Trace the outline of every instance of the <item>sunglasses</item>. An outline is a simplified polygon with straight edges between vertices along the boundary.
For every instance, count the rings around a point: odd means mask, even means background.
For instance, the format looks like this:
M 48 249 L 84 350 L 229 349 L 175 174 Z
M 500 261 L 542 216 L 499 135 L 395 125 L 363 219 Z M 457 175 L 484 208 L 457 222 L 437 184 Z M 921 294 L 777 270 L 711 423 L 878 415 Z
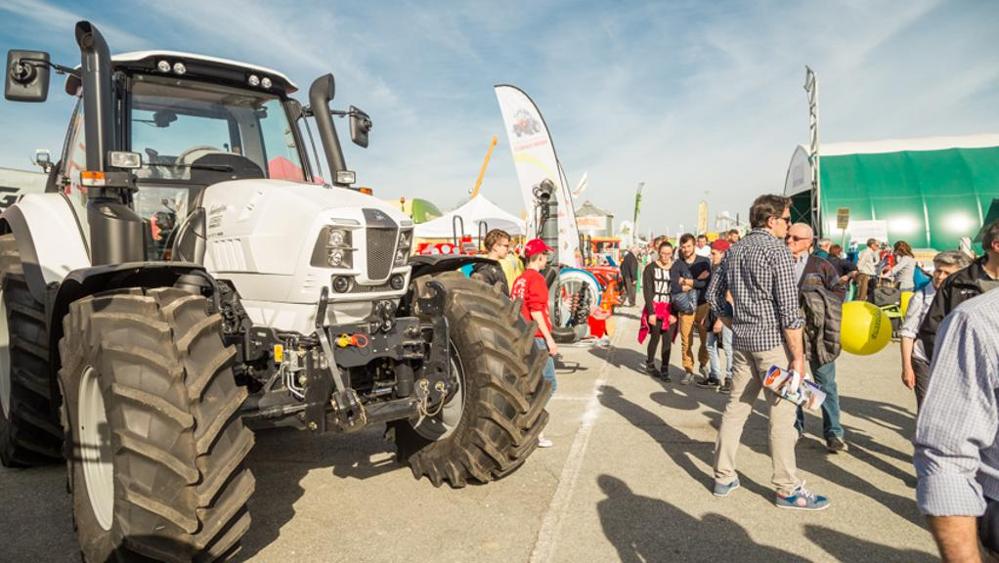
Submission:
M 800 237 L 798 236 L 788 235 L 785 240 L 792 240 L 797 242 L 811 240 L 811 237 Z

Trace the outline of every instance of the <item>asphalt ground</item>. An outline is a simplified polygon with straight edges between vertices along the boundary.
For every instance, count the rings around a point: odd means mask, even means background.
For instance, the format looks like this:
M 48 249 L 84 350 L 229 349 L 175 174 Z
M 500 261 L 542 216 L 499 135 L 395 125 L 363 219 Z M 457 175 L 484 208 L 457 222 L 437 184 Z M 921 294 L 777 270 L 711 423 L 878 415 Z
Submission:
M 545 433 L 556 443 L 552 449 L 538 450 L 518 472 L 498 482 L 456 490 L 434 487 L 395 462 L 379 428 L 344 437 L 284 431 L 260 432 L 249 462 L 258 482 L 251 504 L 253 523 L 238 557 L 254 561 L 769 561 L 935 561 L 935 546 L 914 503 L 915 476 L 911 463 L 915 400 L 900 384 L 897 344 L 872 357 L 842 356 L 838 362 L 838 379 L 849 452 L 828 455 L 821 439 L 821 419 L 810 415 L 797 451 L 798 468 L 810 488 L 831 498 L 831 507 L 815 514 L 774 508 L 763 401 L 746 425 L 738 462 L 742 486 L 725 499 L 711 495 L 711 463 L 716 430 L 726 396 L 691 385 L 663 384 L 640 373 L 645 351 L 636 343 L 636 309 L 624 309 L 610 348 L 580 347 L 562 349 L 566 367 L 559 370 L 559 389 L 549 407 L 551 421 Z M 70 561 L 78 558 L 63 467 L 0 471 L 0 561 Z M 673 365 L 680 365 L 678 342 L 673 351 Z

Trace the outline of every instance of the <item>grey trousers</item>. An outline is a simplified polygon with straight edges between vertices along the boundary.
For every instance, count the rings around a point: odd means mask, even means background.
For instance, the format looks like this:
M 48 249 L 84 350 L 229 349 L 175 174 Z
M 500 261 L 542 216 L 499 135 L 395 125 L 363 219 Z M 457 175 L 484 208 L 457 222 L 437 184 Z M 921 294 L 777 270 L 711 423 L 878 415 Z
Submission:
M 769 440 L 773 468 L 772 483 L 780 494 L 791 494 L 800 484 L 797 474 L 795 452 L 797 433 L 794 426 L 796 418 L 796 405 L 779 397 L 762 385 L 762 378 L 773 364 L 785 368 L 790 364 L 786 349 L 782 347 L 762 352 L 735 351 L 733 370 L 733 388 L 722 417 L 715 450 L 714 477 L 717 482 L 730 483 L 737 478 L 735 462 L 745 422 L 752 412 L 753 406 L 763 389 L 766 402 L 769 406 Z
M 911 362 L 915 376 L 915 391 L 917 403 L 917 413 L 920 408 L 925 397 L 928 387 L 931 373 L 929 364 L 917 358 L 912 358 Z

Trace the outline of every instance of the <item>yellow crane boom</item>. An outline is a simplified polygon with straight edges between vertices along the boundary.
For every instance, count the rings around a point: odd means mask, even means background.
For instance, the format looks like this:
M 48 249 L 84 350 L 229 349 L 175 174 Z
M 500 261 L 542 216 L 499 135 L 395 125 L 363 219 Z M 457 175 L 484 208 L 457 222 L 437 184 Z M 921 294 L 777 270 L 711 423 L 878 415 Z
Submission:
M 491 140 L 489 147 L 486 154 L 478 176 L 474 185 L 471 191 L 471 197 L 473 198 L 477 196 L 480 190 L 482 182 L 494 149 L 497 143 L 497 137 L 494 135 Z

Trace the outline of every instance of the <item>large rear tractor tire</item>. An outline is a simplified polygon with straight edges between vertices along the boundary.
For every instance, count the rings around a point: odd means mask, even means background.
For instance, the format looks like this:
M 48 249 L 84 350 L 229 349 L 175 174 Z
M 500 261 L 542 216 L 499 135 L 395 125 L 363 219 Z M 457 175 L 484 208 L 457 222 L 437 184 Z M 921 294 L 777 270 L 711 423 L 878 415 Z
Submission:
M 46 322 L 44 305 L 36 300 L 29 291 L 13 234 L 0 236 L 0 462 L 7 467 L 23 467 L 54 463 L 61 460 L 62 433 L 55 415 L 58 398 L 54 397 L 49 375 L 49 334 Z
M 208 302 L 202 297 L 172 288 L 117 290 L 91 296 L 72 303 L 64 322 L 65 337 L 59 342 L 62 364 L 58 379 L 64 396 L 63 423 L 71 450 L 69 465 L 75 525 L 85 561 L 128 561 L 149 559 L 170 561 L 215 560 L 232 556 L 251 521 L 246 505 L 255 487 L 254 477 L 243 463 L 254 442 L 253 434 L 244 427 L 238 412 L 248 393 L 236 385 L 229 365 L 235 350 L 222 344 L 219 315 L 208 315 Z
M 550 383 L 542 377 L 545 355 L 534 345 L 534 328 L 521 318 L 519 302 L 512 302 L 496 288 L 453 271 L 430 278 L 444 285 L 447 292 L 445 314 L 448 321 L 451 350 L 451 369 L 458 373 L 459 388 L 449 399 L 438 416 L 417 421 L 398 421 L 393 423 L 398 459 L 409 464 L 416 479 L 427 476 L 434 486 L 441 486 L 446 480 L 452 488 L 464 487 L 469 480 L 484 483 L 506 476 L 519 468 L 537 447 L 538 437 L 549 419 L 545 407 L 552 391 Z M 425 280 L 417 280 L 418 290 L 425 293 Z

